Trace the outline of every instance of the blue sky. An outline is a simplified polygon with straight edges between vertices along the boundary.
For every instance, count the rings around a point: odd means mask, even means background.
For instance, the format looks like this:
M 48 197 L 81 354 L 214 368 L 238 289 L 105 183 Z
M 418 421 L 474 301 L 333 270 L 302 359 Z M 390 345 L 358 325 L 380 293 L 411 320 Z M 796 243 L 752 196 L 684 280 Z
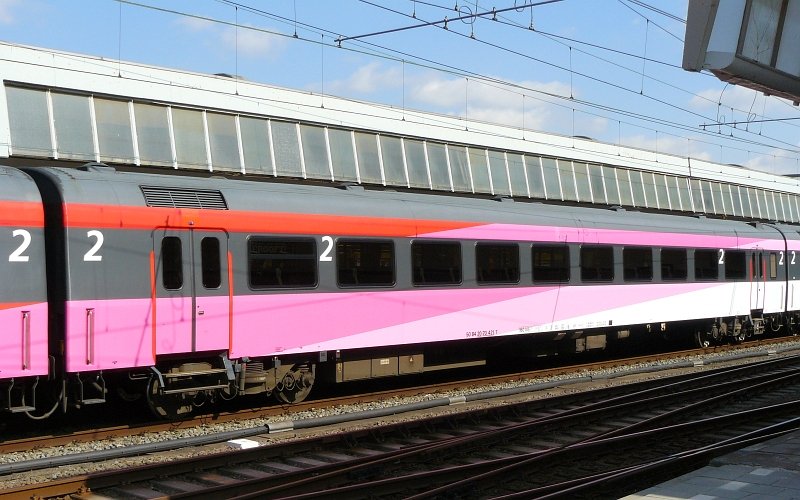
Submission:
M 730 128 L 712 123 L 798 117 L 798 108 L 783 100 L 724 83 L 709 75 L 681 70 L 687 0 L 563 0 L 554 2 L 517 0 L 269 0 L 135 0 L 0 0 L 0 38 L 4 41 L 206 73 L 235 73 L 252 81 L 500 123 L 516 127 L 572 135 L 720 162 L 740 164 L 774 173 L 800 173 L 800 121 L 756 123 Z M 446 31 L 441 23 L 343 41 L 340 48 L 335 39 L 409 27 L 449 19 Z M 466 21 L 453 18 L 534 3 L 539 4 Z

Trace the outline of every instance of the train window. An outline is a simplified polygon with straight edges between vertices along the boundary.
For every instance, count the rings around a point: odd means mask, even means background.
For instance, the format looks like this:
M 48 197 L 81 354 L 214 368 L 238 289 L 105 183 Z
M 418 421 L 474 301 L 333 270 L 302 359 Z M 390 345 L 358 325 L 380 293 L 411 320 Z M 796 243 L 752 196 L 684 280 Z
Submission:
M 411 243 L 413 275 L 412 279 L 414 285 L 459 285 L 462 281 L 462 269 L 461 246 L 459 242 L 433 242 L 415 241 Z
M 174 137 L 176 159 L 178 164 L 186 167 L 204 169 L 208 169 L 208 157 L 206 147 L 203 113 L 199 111 L 179 108 L 172 108 L 172 121 Z
M 276 171 L 278 175 L 297 177 L 302 177 L 302 169 L 297 124 L 293 123 L 278 121 L 271 121 L 270 125 L 272 137 L 272 142 Z
M 574 172 L 577 190 L 579 201 L 592 203 L 592 194 L 588 176 L 588 168 L 587 163 L 573 162 Z
M 488 150 L 488 155 L 493 193 L 499 195 L 507 195 L 511 194 L 509 187 L 509 178 L 506 164 L 505 153 L 501 151 L 492 150 Z
M 134 159 L 129 107 L 128 102 L 124 101 L 94 98 L 94 103 L 97 135 L 99 144 L 100 160 L 108 162 L 119 162 L 132 163 Z
M 581 248 L 580 255 L 581 279 L 584 281 L 612 281 L 614 277 L 614 269 L 613 248 L 609 246 L 585 246 Z
M 473 192 L 470 176 L 466 148 L 463 146 L 448 145 L 446 149 L 448 153 L 450 173 L 452 180 L 453 189 L 456 191 L 467 192 Z
M 305 167 L 305 174 L 307 178 L 331 180 L 331 170 L 329 165 L 329 161 L 325 130 L 325 128 L 301 124 L 300 127 L 303 155 L 303 163 Z
M 43 91 L 11 87 L 6 84 L 6 93 L 8 104 L 8 112 L 11 136 L 14 154 L 31 154 L 37 156 L 52 156 L 52 150 L 50 128 L 50 120 L 47 101 L 47 94 Z
M 495 283 L 518 283 L 520 275 L 519 248 L 518 244 L 482 243 L 476 244 L 476 274 L 478 283 L 482 284 Z
M 218 238 L 214 237 L 204 237 L 201 241 L 201 256 L 202 282 L 204 287 L 208 289 L 215 289 L 220 287 L 221 283 L 221 266 L 220 243 Z
M 164 288 L 168 290 L 177 290 L 183 287 L 183 276 L 182 241 L 177 237 L 170 236 L 162 238 L 161 245 L 162 284 Z
M 529 156 L 525 155 L 524 159 L 526 170 L 527 179 L 531 197 L 544 199 L 546 198 L 545 179 L 543 176 L 542 165 L 542 158 L 537 156 Z M 556 178 L 556 186 L 558 186 Z
M 601 165 L 589 165 L 589 178 L 591 186 L 593 201 L 595 203 L 599 203 L 606 204 L 606 197 L 603 178 L 603 171 Z
M 681 281 L 686 280 L 688 275 L 687 254 L 686 249 L 668 249 L 666 248 L 661 250 L 661 272 L 663 281 Z
M 343 287 L 362 286 L 394 286 L 395 278 L 394 247 L 392 241 L 352 240 L 343 240 L 337 241 L 336 247 L 338 284 Z
M 620 192 L 617 184 L 616 169 L 612 167 L 604 166 L 602 168 L 607 199 L 608 204 L 613 205 L 617 205 L 621 203 L 620 198 Z
M 90 102 L 89 97 L 67 94 L 52 93 L 53 119 L 55 125 L 57 150 L 60 158 L 83 160 L 95 160 L 94 145 L 90 112 Z
M 137 142 L 140 159 L 143 164 L 173 166 L 173 158 L 168 117 L 168 108 L 162 106 L 134 103 L 134 110 L 136 126 Z
M 653 261 L 651 248 L 623 248 L 623 277 L 625 281 L 650 281 L 653 277 Z
M 545 184 L 546 194 L 546 198 L 549 200 L 562 200 L 561 190 L 559 177 L 558 166 L 556 160 L 552 158 L 543 158 L 541 160 L 542 171 Z
M 487 193 L 492 193 L 487 156 L 486 149 L 471 148 L 467 148 L 468 152 L 474 192 Z
M 432 189 L 451 191 L 452 190 L 449 171 L 448 167 L 447 150 L 444 144 L 427 142 L 426 147 Z
M 777 263 L 778 261 L 776 252 L 770 252 L 769 257 L 769 279 L 776 279 L 778 275 L 777 268 L 778 267 Z
M 511 153 L 506 154 L 508 164 L 509 180 L 511 185 L 511 189 L 514 196 L 519 196 L 530 197 L 531 195 L 528 190 L 528 183 L 526 177 L 526 169 L 523 156 L 519 154 Z M 537 197 L 543 197 L 543 188 L 541 182 L 541 175 L 539 171 L 540 179 L 538 187 L 540 193 Z
M 249 283 L 251 288 L 258 289 L 293 287 L 314 287 L 317 282 L 317 258 L 315 241 L 311 238 L 276 238 L 255 237 L 248 239 L 248 251 Z
M 404 145 L 410 187 L 430 188 L 430 183 L 425 155 L 424 143 L 420 141 L 408 139 L 404 139 L 403 143 Z
M 564 245 L 553 246 L 551 245 L 535 245 L 532 249 L 532 261 L 533 283 L 554 282 L 569 282 L 570 276 L 569 247 Z
M 239 120 L 243 154 L 246 171 L 250 173 L 261 173 L 273 175 L 272 155 L 269 138 L 268 121 L 245 117 L 240 117 Z
M 718 279 L 719 273 L 719 259 L 718 250 L 695 250 L 694 255 L 695 280 L 714 280 Z
M 230 115 L 214 113 L 206 113 L 208 129 L 209 141 L 211 152 L 212 164 L 214 171 L 221 170 L 241 172 L 241 165 L 236 127 L 236 121 L 234 116 Z
M 747 272 L 747 263 L 745 251 L 735 250 L 726 250 L 724 258 L 725 270 L 725 280 L 736 280 L 745 279 Z
M 349 181 L 354 182 L 358 180 L 353 141 L 353 134 L 351 131 L 329 128 L 328 135 L 334 180 L 339 181 Z
M 561 190 L 564 201 L 578 201 L 572 163 L 570 160 L 558 159 L 556 161 L 558 168 L 559 177 L 561 185 Z
M 385 178 L 387 185 L 400 186 L 408 186 L 406 178 L 405 168 L 403 156 L 403 147 L 401 139 L 397 137 L 387 136 L 380 136 L 381 152 Z

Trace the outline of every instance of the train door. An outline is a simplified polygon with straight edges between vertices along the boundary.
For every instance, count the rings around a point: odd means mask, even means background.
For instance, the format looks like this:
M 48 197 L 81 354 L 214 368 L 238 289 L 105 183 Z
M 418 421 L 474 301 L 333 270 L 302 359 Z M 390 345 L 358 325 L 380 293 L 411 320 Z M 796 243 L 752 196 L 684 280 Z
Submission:
M 751 291 L 750 310 L 763 310 L 764 306 L 765 285 L 766 273 L 765 253 L 761 248 L 757 247 L 752 252 L 750 256 L 749 274 L 751 287 Z
M 195 229 L 185 230 L 161 229 L 154 232 L 154 292 L 153 304 L 156 327 L 156 354 L 220 350 L 228 349 L 229 344 L 230 320 L 230 288 L 227 232 L 216 230 Z

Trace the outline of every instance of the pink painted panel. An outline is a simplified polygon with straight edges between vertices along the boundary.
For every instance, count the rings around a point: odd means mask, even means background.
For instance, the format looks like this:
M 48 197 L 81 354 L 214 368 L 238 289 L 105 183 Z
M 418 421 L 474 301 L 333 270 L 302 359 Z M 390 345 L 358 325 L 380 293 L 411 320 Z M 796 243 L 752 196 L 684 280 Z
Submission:
M 67 371 L 74 372 L 127 368 L 141 366 L 150 366 L 154 364 L 151 318 L 151 301 L 147 299 L 69 301 L 66 310 L 66 347 Z
M 176 297 L 158 298 L 156 309 L 156 355 L 180 352 L 192 352 L 192 297 Z M 151 324 L 150 317 L 147 324 Z
M 613 293 L 598 293 L 597 287 L 544 287 L 456 290 L 422 290 L 387 292 L 361 292 L 345 294 L 296 294 L 235 297 L 234 306 L 234 336 L 232 356 L 256 356 L 282 353 L 355 348 L 462 339 L 521 331 L 544 324 L 563 323 L 562 328 L 567 329 L 571 319 L 718 286 L 712 282 L 703 284 L 614 286 Z M 623 318 L 610 312 L 606 317 L 615 319 L 614 326 Z
M 0 335 L 0 379 L 31 376 L 44 375 L 48 374 L 48 342 L 47 338 L 48 324 L 48 310 L 46 302 L 21 306 L 0 309 L 0 324 L 5 325 Z M 23 312 L 28 312 L 29 327 L 28 336 L 24 335 L 23 318 Z
M 196 351 L 228 350 L 229 346 L 229 339 L 230 321 L 229 314 L 230 300 L 228 296 L 214 296 L 210 297 L 197 297 L 196 302 Z

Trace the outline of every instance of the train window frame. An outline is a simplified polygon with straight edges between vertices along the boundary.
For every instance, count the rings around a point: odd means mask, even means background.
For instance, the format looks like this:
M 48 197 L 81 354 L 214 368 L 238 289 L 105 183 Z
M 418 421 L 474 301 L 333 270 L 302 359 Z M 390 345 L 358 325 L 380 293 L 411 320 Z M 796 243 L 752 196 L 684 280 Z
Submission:
M 729 249 L 731 250 L 725 250 L 724 261 L 724 279 L 727 281 L 737 281 L 747 279 L 747 264 L 748 264 L 746 252 L 742 250 Z
M 396 276 L 397 270 L 395 244 L 393 240 L 385 239 L 338 238 L 335 243 L 336 265 L 336 279 L 338 288 L 390 288 L 395 286 L 397 281 Z M 363 253 L 359 254 L 357 266 L 342 267 L 346 259 L 353 259 L 346 252 L 350 246 L 356 245 L 366 247 L 370 245 L 387 245 L 391 256 L 390 261 L 391 266 L 389 270 L 374 270 L 375 266 L 366 271 L 373 273 L 389 273 L 389 280 L 380 280 L 364 281 L 364 276 L 370 277 L 370 274 L 360 273 L 362 264 L 366 259 Z M 374 255 L 367 255 L 368 258 L 374 258 Z M 347 280 L 342 279 L 347 276 Z
M 614 255 L 614 247 L 610 245 L 582 245 L 580 249 L 579 261 L 581 281 L 593 283 L 602 282 L 610 282 L 614 281 L 615 262 Z M 598 262 L 589 262 L 590 258 Z
M 202 284 L 205 289 L 220 289 L 222 282 L 221 246 L 219 238 L 211 236 L 206 236 L 201 239 L 200 251 L 201 275 L 201 280 Z
M 569 283 L 571 276 L 570 251 L 570 246 L 563 244 L 534 244 L 531 248 L 532 278 L 532 282 L 536 284 L 551 283 Z M 558 265 L 543 265 L 543 257 L 548 257 L 549 262 L 552 262 Z
M 161 262 L 162 286 L 165 290 L 176 291 L 182 289 L 184 280 L 183 265 L 183 243 L 180 237 L 176 236 L 165 236 L 161 239 L 160 258 Z
M 686 248 L 662 248 L 660 256 L 661 276 L 662 281 L 671 282 L 682 282 L 688 280 L 688 253 Z M 673 266 L 668 271 L 667 265 Z M 670 257 L 665 259 L 665 254 Z M 680 274 L 681 269 L 684 272 Z
M 463 254 L 461 242 L 444 240 L 413 240 L 410 245 L 412 276 L 412 286 L 419 287 L 461 286 L 463 282 Z M 442 267 L 426 266 L 426 262 L 437 258 L 441 259 L 442 255 L 436 255 L 432 253 L 426 253 L 426 250 L 440 250 L 444 248 L 456 249 L 456 254 L 451 264 L 458 264 L 454 266 L 448 266 L 446 270 Z M 450 280 L 442 279 L 430 280 L 430 276 L 449 276 Z
M 477 285 L 503 285 L 518 284 L 520 281 L 520 258 L 519 245 L 515 243 L 502 242 L 479 242 L 475 244 L 475 273 Z M 507 250 L 511 250 L 512 255 L 500 255 Z M 490 265 L 494 258 L 496 263 L 498 258 L 501 262 L 496 265 Z M 502 260 L 509 259 L 508 265 L 503 265 Z M 500 278 L 496 273 L 501 273 L 505 274 L 505 278 Z
M 769 259 L 768 263 L 769 267 L 768 270 L 769 274 L 768 275 L 770 280 L 774 280 L 778 278 L 778 258 L 776 252 L 769 252 Z
M 650 247 L 631 246 L 622 248 L 623 281 L 628 282 L 650 282 L 654 279 L 653 249 Z
M 694 263 L 695 281 L 719 281 L 719 250 L 715 249 L 694 249 Z
M 317 242 L 315 238 L 311 237 L 293 236 L 289 237 L 250 235 L 247 240 L 247 265 L 248 285 L 251 290 L 296 289 L 312 289 L 317 287 L 319 282 L 319 260 L 317 254 Z M 276 261 L 290 261 L 311 263 L 310 267 L 313 271 L 313 283 L 307 280 L 301 283 L 284 283 L 284 266 L 275 267 L 274 282 L 266 282 L 274 280 L 267 280 L 256 282 L 254 278 L 256 269 L 256 263 L 260 263 L 263 269 L 265 263 L 269 263 L 271 268 Z M 254 252 L 254 245 L 259 244 L 271 245 L 288 244 L 310 244 L 310 250 L 305 252 L 287 253 Z M 303 276 L 295 272 L 293 276 Z M 306 275 L 309 269 L 305 269 Z

